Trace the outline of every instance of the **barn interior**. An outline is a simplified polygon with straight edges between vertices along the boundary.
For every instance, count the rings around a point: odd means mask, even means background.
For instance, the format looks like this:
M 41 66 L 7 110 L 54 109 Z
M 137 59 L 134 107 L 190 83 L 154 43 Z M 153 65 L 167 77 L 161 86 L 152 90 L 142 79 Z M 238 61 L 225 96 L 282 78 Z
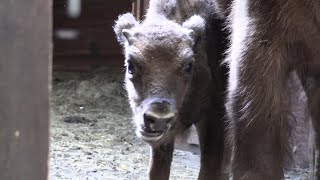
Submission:
M 149 146 L 137 137 L 134 131 L 134 126 L 131 120 L 131 114 L 123 84 L 124 71 L 122 50 L 116 40 L 112 27 L 117 16 L 126 12 L 132 12 L 138 20 L 142 20 L 148 6 L 148 0 L 136 0 L 132 1 L 124 0 L 113 1 L 97 0 L 53 0 L 53 71 L 51 104 L 50 169 L 50 178 L 57 179 L 146 179 L 149 159 Z M 196 132 L 192 128 L 190 138 L 177 141 L 172 168 L 171 179 L 196 179 L 199 171 L 199 149 Z M 301 107 L 294 107 L 298 115 L 298 124 L 293 134 L 292 147 L 294 163 L 290 167 L 285 179 L 303 179 L 307 177 L 308 157 L 308 123 Z M 303 94 L 299 94 L 299 102 L 303 104 Z
M 51 104 L 50 167 L 50 179 L 58 179 L 136 179 L 146 179 L 149 159 L 149 146 L 137 137 L 134 131 L 135 127 L 131 121 L 131 115 L 123 83 L 124 71 L 122 50 L 115 37 L 112 27 L 117 16 L 126 12 L 132 12 L 137 19 L 142 19 L 149 1 L 134 1 L 122 0 L 116 1 L 94 0 L 53 0 L 53 71 Z M 172 168 L 171 179 L 196 179 L 199 169 L 199 148 L 196 134 L 194 129 L 189 139 L 177 141 Z
M 0 38 L 2 45 L 0 49 L 0 126 L 0 165 L 0 179 L 43 179 L 62 180 L 86 179 L 127 180 L 147 179 L 147 175 L 149 159 L 149 146 L 135 135 L 134 126 L 131 120 L 131 114 L 123 84 L 124 71 L 122 50 L 116 40 L 112 27 L 118 15 L 127 12 L 132 12 L 138 20 L 142 20 L 148 5 L 149 0 L 55 0 L 51 1 L 35 0 L 26 1 L 0 1 L 0 15 L 2 22 L 0 26 Z M 308 180 L 309 132 L 309 118 L 304 108 L 305 94 L 296 94 L 294 101 L 299 105 L 292 107 L 296 113 L 291 142 L 293 156 L 286 171 L 285 180 Z M 170 179 L 182 180 L 197 179 L 200 165 L 199 147 L 195 130 L 191 129 L 190 137 L 184 140 L 178 139 L 171 169 Z M 48 83 L 52 86 L 49 94 Z

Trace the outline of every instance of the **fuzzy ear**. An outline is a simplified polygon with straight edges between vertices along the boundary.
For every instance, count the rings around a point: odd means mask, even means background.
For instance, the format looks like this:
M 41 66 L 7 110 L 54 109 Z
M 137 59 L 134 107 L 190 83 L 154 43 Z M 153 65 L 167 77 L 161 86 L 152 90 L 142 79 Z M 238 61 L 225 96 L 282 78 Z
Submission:
M 133 36 L 133 32 L 129 29 L 123 29 L 122 31 L 122 35 L 126 41 L 130 44 L 131 44 L 131 37 Z
M 115 26 L 114 24 L 113 29 L 116 35 L 118 42 L 120 42 L 122 45 L 126 40 L 127 42 L 132 34 L 130 30 L 131 29 L 139 24 L 138 21 L 137 22 L 135 18 L 131 13 L 128 13 L 121 15 L 117 18 L 119 19 L 115 21 Z
M 182 27 L 189 29 L 189 35 L 193 38 L 195 39 L 200 36 L 205 32 L 205 22 L 203 18 L 201 16 L 197 15 L 194 15 L 191 17 L 183 23 Z

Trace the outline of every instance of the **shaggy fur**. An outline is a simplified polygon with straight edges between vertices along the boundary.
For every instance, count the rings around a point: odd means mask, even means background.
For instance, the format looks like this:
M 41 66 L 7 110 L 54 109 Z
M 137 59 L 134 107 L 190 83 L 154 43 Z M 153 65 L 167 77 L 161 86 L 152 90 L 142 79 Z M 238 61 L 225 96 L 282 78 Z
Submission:
M 222 162 L 224 146 L 224 120 L 225 110 L 223 104 L 225 75 L 226 69 L 218 67 L 225 47 L 225 33 L 221 31 L 221 22 L 214 17 L 212 2 L 207 0 L 186 1 L 178 0 L 151 0 L 149 9 L 143 22 L 137 22 L 130 13 L 120 16 L 113 27 L 119 41 L 124 46 L 125 62 L 127 68 L 134 66 L 136 73 L 130 74 L 127 69 L 125 82 L 129 100 L 132 108 L 138 136 L 148 142 L 151 146 L 151 157 L 149 173 L 149 179 L 168 179 L 169 176 L 175 137 L 185 134 L 192 124 L 196 125 L 199 137 L 201 152 L 201 165 L 199 179 L 220 179 L 222 172 Z M 168 107 L 177 111 L 172 128 L 164 132 L 163 136 L 156 140 L 147 140 L 141 135 L 146 119 L 143 114 L 151 105 L 158 98 L 165 99 L 172 104 Z M 186 73 L 185 68 L 191 63 L 193 67 L 191 73 Z
M 214 0 L 215 4 L 225 8 L 221 10 L 228 18 L 228 24 L 231 34 L 231 42 L 227 60 L 230 67 L 228 94 L 226 105 L 230 122 L 230 135 L 233 148 L 231 174 L 234 180 L 279 180 L 284 178 L 283 172 L 285 159 L 289 155 L 288 146 L 288 141 L 291 128 L 288 116 L 288 91 L 287 86 L 291 72 L 296 71 L 306 92 L 309 103 L 309 110 L 313 119 L 312 123 L 315 131 L 315 150 L 312 165 L 311 179 L 320 179 L 320 158 L 319 154 L 320 146 L 320 135 L 319 131 L 320 109 L 320 1 L 314 0 L 233 0 L 230 4 L 230 9 L 226 5 L 226 1 Z

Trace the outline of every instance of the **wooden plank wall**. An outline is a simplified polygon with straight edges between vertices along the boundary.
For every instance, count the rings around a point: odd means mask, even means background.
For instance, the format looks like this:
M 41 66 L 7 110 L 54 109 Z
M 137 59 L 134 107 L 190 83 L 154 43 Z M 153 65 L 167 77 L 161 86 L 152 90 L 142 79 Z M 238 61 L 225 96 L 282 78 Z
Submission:
M 53 8 L 54 10 L 54 19 L 53 23 L 54 33 L 53 39 L 54 43 L 54 69 L 63 70 L 73 70 L 92 69 L 90 68 L 103 65 L 119 67 L 123 67 L 123 58 L 120 46 L 116 39 L 115 35 L 112 28 L 114 22 L 120 14 L 127 12 L 131 12 L 132 1 L 128 0 L 81 0 L 81 15 L 77 18 L 70 18 L 67 14 L 67 0 L 54 0 Z M 78 38 L 72 40 L 60 39 L 55 36 L 56 31 L 63 29 L 70 29 L 79 32 Z
M 132 12 L 136 18 L 138 21 L 139 19 L 139 21 L 144 19 L 147 9 L 149 5 L 149 0 L 135 0 L 132 4 Z
M 49 69 L 51 54 L 51 24 L 51 0 L 18 0 L 14 1 L 10 0 L 1 0 L 0 3 L 0 65 L 0 148 L 0 180 L 43 180 L 47 179 L 48 165 L 48 141 L 49 103 L 48 99 L 49 95 Z

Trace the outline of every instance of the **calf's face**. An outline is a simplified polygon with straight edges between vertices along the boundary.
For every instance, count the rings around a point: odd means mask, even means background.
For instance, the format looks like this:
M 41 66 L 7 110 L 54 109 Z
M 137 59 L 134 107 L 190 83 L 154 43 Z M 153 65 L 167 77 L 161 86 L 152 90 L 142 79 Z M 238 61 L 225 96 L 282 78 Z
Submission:
M 159 23 L 148 23 L 140 24 L 134 20 L 134 18 L 127 14 L 122 16 L 129 16 L 132 22 L 124 21 L 120 17 L 116 24 L 115 28 L 118 38 L 124 47 L 126 71 L 125 82 L 129 100 L 133 113 L 133 118 L 137 128 L 137 134 L 146 142 L 153 143 L 172 135 L 178 127 L 177 118 L 183 104 L 190 94 L 191 83 L 195 72 L 196 64 L 193 49 L 195 38 L 200 28 L 204 28 L 203 21 L 199 16 L 193 17 L 182 26 L 165 19 L 159 19 Z M 125 28 L 121 28 L 121 23 L 126 24 Z

